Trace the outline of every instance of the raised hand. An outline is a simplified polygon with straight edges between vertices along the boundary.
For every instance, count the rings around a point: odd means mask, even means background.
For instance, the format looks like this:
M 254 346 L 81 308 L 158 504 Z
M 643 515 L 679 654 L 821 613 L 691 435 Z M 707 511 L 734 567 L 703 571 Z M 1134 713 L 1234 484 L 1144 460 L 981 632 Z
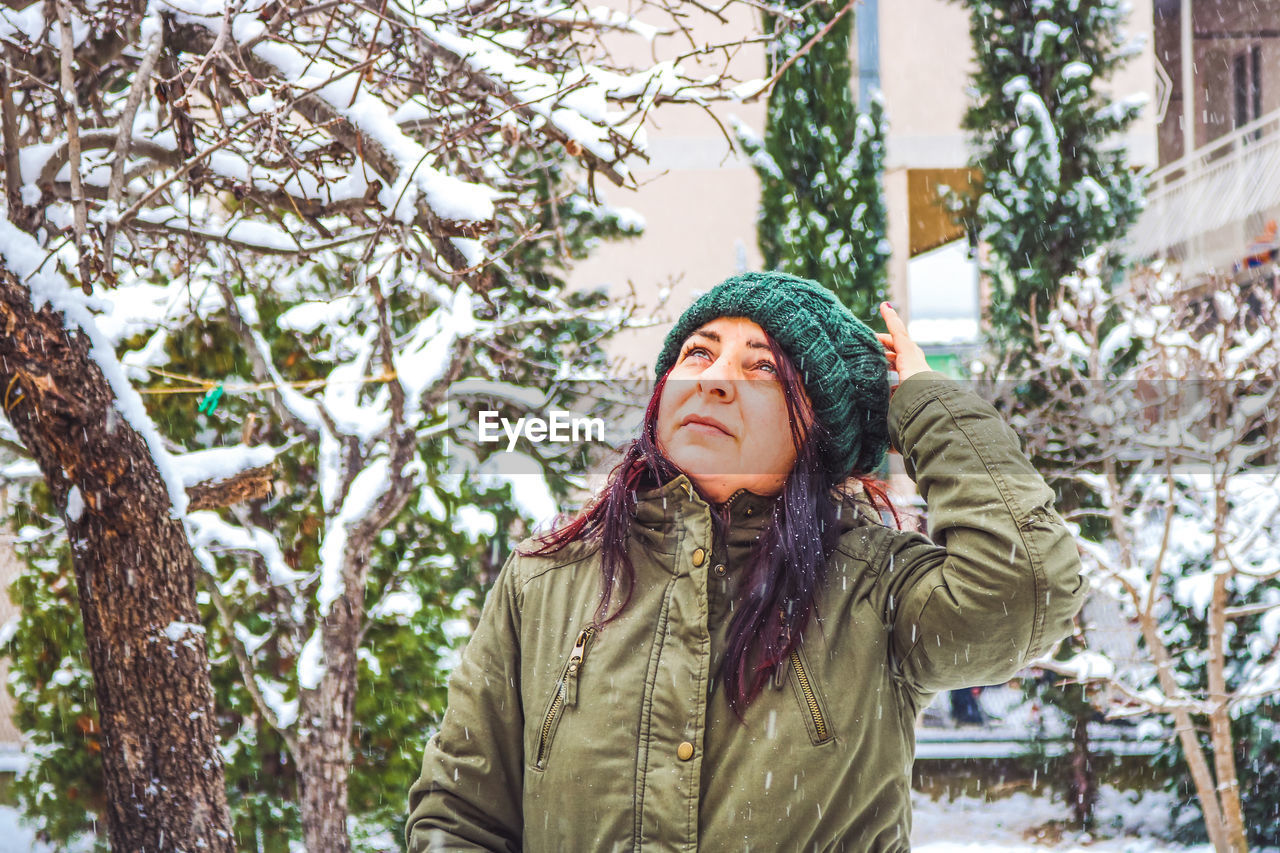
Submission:
M 899 382 L 918 372 L 930 370 L 923 351 L 909 336 L 905 325 L 901 318 L 888 302 L 881 302 L 880 311 L 890 333 L 877 333 L 877 337 L 884 346 L 890 369 L 898 372 Z

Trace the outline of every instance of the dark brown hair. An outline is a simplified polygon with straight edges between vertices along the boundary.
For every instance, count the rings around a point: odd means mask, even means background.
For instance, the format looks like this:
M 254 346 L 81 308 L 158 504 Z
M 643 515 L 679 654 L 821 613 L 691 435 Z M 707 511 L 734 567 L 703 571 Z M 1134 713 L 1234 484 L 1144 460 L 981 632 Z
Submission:
M 773 337 L 766 334 L 784 391 L 797 459 L 772 510 L 772 521 L 762 533 L 749 560 L 732 619 L 722 676 L 728 702 L 739 717 L 799 642 L 826 581 L 827 563 L 839 537 L 838 517 L 860 498 L 846 489 L 851 478 L 861 483 L 872 509 L 887 508 L 899 528 L 902 524 L 883 483 L 867 472 L 838 472 L 831 468 L 827 431 L 810 414 L 802 392 L 803 382 L 795 366 Z M 635 492 L 661 486 L 682 472 L 660 452 L 656 440 L 657 413 L 669 371 L 658 380 L 646 408 L 639 437 L 632 440 L 599 496 L 571 520 L 536 538 L 542 546 L 528 554 L 552 554 L 570 542 L 587 539 L 601 542 L 602 592 L 595 619 L 602 626 L 617 617 L 630 602 L 635 573 L 626 546 L 635 511 Z M 724 506 L 711 514 L 718 533 L 723 533 L 729 522 Z M 623 597 L 611 615 L 607 609 L 620 585 Z

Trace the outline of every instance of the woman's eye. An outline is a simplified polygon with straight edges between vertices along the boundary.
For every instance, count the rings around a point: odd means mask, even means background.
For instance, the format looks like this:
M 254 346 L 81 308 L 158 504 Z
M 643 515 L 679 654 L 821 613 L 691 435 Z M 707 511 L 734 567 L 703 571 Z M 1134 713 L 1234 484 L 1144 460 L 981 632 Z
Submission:
M 712 355 L 704 346 L 692 346 L 685 350 L 681 358 L 681 361 L 689 359 L 694 357 L 705 358 L 709 361 L 715 361 Z M 778 370 L 776 365 L 772 361 L 764 360 L 755 365 L 750 369 L 757 370 L 762 369 L 771 374 L 778 375 Z
M 694 346 L 685 351 L 685 358 L 693 357 L 696 354 L 700 353 L 705 356 L 709 357 L 709 353 L 704 347 L 698 346 Z

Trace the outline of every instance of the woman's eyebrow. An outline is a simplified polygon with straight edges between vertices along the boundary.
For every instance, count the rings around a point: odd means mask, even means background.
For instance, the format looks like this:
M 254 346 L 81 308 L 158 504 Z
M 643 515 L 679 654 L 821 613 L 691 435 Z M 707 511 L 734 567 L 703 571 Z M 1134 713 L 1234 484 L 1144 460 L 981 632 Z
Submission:
M 721 343 L 721 338 L 719 334 L 713 331 L 696 330 L 690 333 L 690 337 L 695 335 L 703 337 L 717 343 Z M 747 342 L 746 346 L 749 348 L 760 349 L 770 349 L 768 343 L 762 340 L 754 339 Z

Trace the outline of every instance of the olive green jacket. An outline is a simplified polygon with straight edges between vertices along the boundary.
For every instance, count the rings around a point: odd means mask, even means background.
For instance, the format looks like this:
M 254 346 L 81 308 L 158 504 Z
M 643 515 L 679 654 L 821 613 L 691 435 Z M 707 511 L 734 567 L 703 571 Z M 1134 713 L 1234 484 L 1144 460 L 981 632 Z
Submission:
M 549 557 L 513 556 L 502 569 L 451 681 L 442 729 L 427 743 L 421 777 L 409 790 L 408 850 L 807 850 L 908 851 L 916 716 L 938 690 L 1002 682 L 1069 632 L 1085 591 L 1076 545 L 1053 504 L 1053 493 L 1020 450 L 1018 438 L 987 402 L 932 370 L 904 379 L 890 400 L 890 435 L 927 504 L 930 536 L 885 527 L 867 514 L 842 510 L 842 535 L 829 567 L 827 587 L 782 683 L 767 687 L 738 721 L 727 704 L 719 673 L 738 579 L 753 543 L 768 520 L 772 500 L 743 490 L 730 499 L 727 542 L 713 535 L 711 510 L 682 474 L 660 488 L 640 494 L 629 546 L 637 578 L 630 603 L 619 618 L 599 630 L 590 628 L 601 588 L 598 545 L 580 541 Z

